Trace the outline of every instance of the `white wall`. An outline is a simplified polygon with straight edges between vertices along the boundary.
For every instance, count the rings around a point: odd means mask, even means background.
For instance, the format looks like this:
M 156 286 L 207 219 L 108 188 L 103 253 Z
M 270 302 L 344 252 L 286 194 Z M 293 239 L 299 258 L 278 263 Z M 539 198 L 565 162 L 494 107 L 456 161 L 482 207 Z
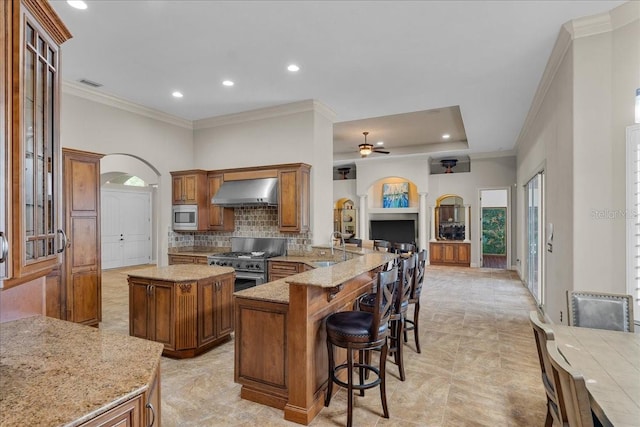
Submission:
M 518 144 L 518 205 L 520 209 L 518 235 L 522 236 L 517 253 L 523 261 L 526 257 L 524 184 L 540 169 L 545 169 L 546 182 L 545 214 L 547 223 L 554 223 L 554 245 L 552 253 L 545 252 L 546 293 L 543 303 L 548 314 L 554 321 L 566 323 L 566 290 L 583 289 L 606 292 L 625 293 L 625 237 L 624 219 L 599 216 L 607 212 L 625 208 L 624 179 L 625 159 L 624 128 L 633 122 L 634 90 L 640 85 L 640 2 L 628 2 L 608 13 L 570 22 L 561 31 Z
M 503 187 L 515 188 L 512 186 L 516 181 L 516 162 L 515 157 L 509 156 L 507 157 L 479 158 L 471 158 L 471 170 L 467 173 L 437 174 L 429 176 L 429 181 L 427 201 L 427 207 L 435 206 L 437 198 L 445 194 L 454 194 L 463 198 L 463 203 L 471 207 L 471 218 L 468 224 L 471 243 L 471 266 L 480 266 L 480 239 L 478 227 L 481 212 L 478 197 L 480 188 Z M 515 215 L 511 215 L 512 220 L 511 229 L 515 231 Z
M 193 132 L 191 128 L 182 126 L 132 112 L 122 108 L 86 98 L 72 90 L 63 90 L 61 101 L 61 145 L 65 147 L 105 154 L 118 153 L 130 154 L 145 160 L 161 173 L 158 185 L 158 198 L 159 214 L 157 260 L 163 266 L 167 261 L 168 232 L 170 225 L 171 185 L 170 170 L 193 169 Z M 115 164 L 114 168 L 121 168 Z
M 291 163 L 306 163 L 311 165 L 311 198 L 312 238 L 314 243 L 325 243 L 332 230 L 332 211 L 333 199 L 332 188 L 326 185 L 332 178 L 333 113 L 316 101 L 305 101 L 276 107 L 272 109 L 264 109 L 195 122 L 194 141 L 195 167 L 209 170 Z

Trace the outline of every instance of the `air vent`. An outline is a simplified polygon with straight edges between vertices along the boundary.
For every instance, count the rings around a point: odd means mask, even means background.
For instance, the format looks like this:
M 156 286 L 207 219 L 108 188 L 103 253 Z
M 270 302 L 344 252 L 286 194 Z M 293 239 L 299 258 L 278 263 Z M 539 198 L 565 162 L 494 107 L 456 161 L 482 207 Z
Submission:
M 82 78 L 84 79 L 80 79 L 79 82 L 92 87 L 97 88 L 103 86 L 102 84 L 86 79 Z

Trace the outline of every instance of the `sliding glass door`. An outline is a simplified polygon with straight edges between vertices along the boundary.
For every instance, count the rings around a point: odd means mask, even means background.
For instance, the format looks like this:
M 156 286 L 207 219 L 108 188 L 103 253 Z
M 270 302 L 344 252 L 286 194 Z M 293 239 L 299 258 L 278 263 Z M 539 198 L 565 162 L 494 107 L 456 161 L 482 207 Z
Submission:
M 544 192 L 544 173 L 539 171 L 526 185 L 527 213 L 527 243 L 528 247 L 527 260 L 527 286 L 538 304 L 542 304 L 544 288 L 543 283 L 544 276 L 543 267 L 543 258 L 544 250 L 543 236 L 544 212 L 543 208 Z

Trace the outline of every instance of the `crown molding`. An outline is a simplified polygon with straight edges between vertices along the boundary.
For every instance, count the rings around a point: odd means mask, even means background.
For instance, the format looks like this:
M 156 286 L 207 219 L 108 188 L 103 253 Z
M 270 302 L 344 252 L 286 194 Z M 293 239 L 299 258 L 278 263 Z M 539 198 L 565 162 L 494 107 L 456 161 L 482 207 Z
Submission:
M 539 112 L 547 93 L 560 66 L 572 42 L 572 37 L 570 32 L 564 24 L 561 28 L 548 61 L 528 112 L 523 126 L 516 141 L 514 149 L 516 152 L 525 138 Z
M 153 119 L 184 128 L 193 130 L 193 122 L 189 120 L 184 119 L 127 101 L 120 98 L 90 89 L 78 83 L 66 81 L 62 81 L 62 90 L 63 94 L 68 94 L 76 96 L 105 105 L 144 116 Z
M 640 19 L 640 1 L 629 1 L 607 12 L 572 20 L 562 26 L 538 87 L 523 126 L 517 139 L 514 149 L 515 153 L 530 130 L 560 65 L 573 41 L 577 39 L 613 31 Z
M 203 129 L 221 126 L 241 123 L 249 121 L 266 119 L 313 111 L 319 113 L 333 121 L 335 118 L 335 113 L 323 104 L 315 100 L 310 99 L 291 103 L 274 106 L 214 117 L 194 121 L 194 129 Z

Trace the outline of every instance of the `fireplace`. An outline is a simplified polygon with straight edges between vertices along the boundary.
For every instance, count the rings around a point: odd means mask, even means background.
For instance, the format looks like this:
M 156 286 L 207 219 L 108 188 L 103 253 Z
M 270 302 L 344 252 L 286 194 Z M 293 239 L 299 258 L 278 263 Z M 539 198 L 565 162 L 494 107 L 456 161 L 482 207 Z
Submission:
M 417 235 L 418 231 L 417 226 L 417 214 L 371 214 L 369 224 L 369 236 L 371 240 L 386 240 L 392 242 L 397 242 L 416 243 L 418 238 Z

